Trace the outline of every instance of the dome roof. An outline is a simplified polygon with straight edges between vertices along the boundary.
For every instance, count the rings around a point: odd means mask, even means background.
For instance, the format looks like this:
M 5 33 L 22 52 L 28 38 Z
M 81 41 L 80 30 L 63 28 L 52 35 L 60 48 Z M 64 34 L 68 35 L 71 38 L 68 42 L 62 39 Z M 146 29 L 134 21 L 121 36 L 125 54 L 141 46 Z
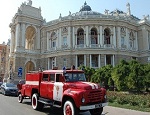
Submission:
M 87 5 L 86 1 L 82 7 L 81 7 L 80 11 L 91 11 L 91 7 L 88 5 Z
M 82 7 L 81 7 L 79 12 L 74 13 L 73 16 L 79 16 L 92 15 L 102 15 L 102 14 L 98 12 L 92 11 L 91 7 L 88 5 L 87 5 L 86 1 Z
M 93 11 L 81 11 L 83 12 L 79 12 L 75 13 L 76 16 L 80 16 L 89 15 L 103 15 L 101 13 Z

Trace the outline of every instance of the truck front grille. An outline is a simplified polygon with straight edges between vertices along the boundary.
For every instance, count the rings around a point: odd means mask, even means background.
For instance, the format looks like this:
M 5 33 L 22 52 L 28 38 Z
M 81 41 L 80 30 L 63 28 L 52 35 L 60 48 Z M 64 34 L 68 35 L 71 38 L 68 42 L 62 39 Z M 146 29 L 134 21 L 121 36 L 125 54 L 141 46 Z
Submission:
M 95 102 L 102 101 L 102 97 L 103 95 L 101 91 L 100 90 L 98 91 L 90 91 L 90 92 L 87 97 L 88 97 L 89 102 L 92 103 L 90 102 Z

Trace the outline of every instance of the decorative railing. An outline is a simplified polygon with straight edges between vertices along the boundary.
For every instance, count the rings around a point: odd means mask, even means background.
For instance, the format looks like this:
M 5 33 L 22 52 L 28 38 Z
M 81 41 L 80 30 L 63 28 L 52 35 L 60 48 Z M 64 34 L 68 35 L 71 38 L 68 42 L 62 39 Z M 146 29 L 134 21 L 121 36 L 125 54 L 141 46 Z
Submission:
M 86 45 L 84 44 L 78 44 L 80 45 L 75 45 L 75 48 L 86 48 Z
M 92 44 L 91 43 L 90 48 L 100 48 L 101 47 L 100 44 Z
M 25 53 L 34 54 L 39 54 L 40 52 L 40 50 L 37 50 L 25 49 L 24 53 L 25 51 Z
M 61 45 L 61 47 L 54 47 L 47 50 L 43 50 L 40 52 L 45 53 L 51 53 L 49 52 L 53 53 L 51 52 L 55 53 L 57 51 L 58 52 L 59 51 L 70 50 L 75 49 L 73 50 L 80 49 L 84 49 L 82 50 L 89 49 L 94 49 L 92 50 L 97 49 L 104 49 L 108 50 L 111 49 L 118 50 L 123 51 L 121 50 L 126 51 L 137 51 L 137 48 L 127 48 L 127 46 L 125 45 L 120 47 L 116 47 L 112 44 L 105 44 L 101 46 L 100 44 L 92 44 L 88 45 L 84 44 L 80 44 L 78 45 L 73 46 L 75 47 L 70 47 L 67 45 Z M 31 53 L 38 53 L 39 51 L 38 52 L 34 50 L 34 51 L 29 50 L 27 51 L 26 49 L 26 52 Z
M 102 47 L 107 48 L 114 48 L 114 45 L 112 44 L 104 44 L 104 46 Z

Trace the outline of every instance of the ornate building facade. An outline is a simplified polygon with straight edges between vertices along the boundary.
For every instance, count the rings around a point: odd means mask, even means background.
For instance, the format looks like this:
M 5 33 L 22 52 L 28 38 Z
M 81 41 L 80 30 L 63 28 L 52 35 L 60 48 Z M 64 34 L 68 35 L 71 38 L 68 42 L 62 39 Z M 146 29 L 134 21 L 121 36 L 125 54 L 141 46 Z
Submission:
M 10 46 L 10 42 L 9 39 L 7 44 L 6 45 L 4 41 L 1 45 L 0 43 L 0 81 L 1 83 L 6 76 L 7 79 L 9 75 L 7 74 L 10 74 L 9 62 L 9 58 Z
M 56 66 L 61 69 L 65 66 L 69 67 L 74 64 L 76 68 L 82 65 L 88 66 L 92 68 L 99 68 L 108 64 L 112 64 L 114 67 L 121 59 L 128 60 L 135 59 L 143 63 L 147 63 L 150 59 L 150 23 L 149 16 L 145 16 L 142 20 L 132 15 L 130 10 L 130 6 L 129 2 L 126 6 L 128 11 L 124 12 L 116 9 L 116 10 L 110 12 L 106 9 L 104 14 L 98 12 L 92 11 L 91 7 L 85 2 L 78 12 L 74 13 L 69 12 L 68 16 L 61 17 L 61 13 L 58 19 L 46 22 L 41 15 L 41 8 L 36 8 L 32 6 L 32 1 L 30 0 L 28 3 L 22 3 L 17 12 L 13 18 L 11 25 L 10 23 L 11 33 L 10 56 L 10 65 L 12 65 L 13 70 L 17 73 L 19 67 L 23 67 L 23 79 L 25 73 L 31 70 L 38 70 L 39 66 L 45 69 L 51 69 Z M 18 78 L 16 73 L 16 79 Z

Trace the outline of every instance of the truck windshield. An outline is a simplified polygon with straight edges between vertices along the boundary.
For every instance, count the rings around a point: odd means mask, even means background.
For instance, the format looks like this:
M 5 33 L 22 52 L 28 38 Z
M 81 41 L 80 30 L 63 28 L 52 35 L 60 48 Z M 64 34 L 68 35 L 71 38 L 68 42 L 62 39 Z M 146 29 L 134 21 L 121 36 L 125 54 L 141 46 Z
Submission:
M 67 82 L 71 82 L 82 81 L 86 81 L 85 74 L 83 73 L 65 73 L 65 79 Z

